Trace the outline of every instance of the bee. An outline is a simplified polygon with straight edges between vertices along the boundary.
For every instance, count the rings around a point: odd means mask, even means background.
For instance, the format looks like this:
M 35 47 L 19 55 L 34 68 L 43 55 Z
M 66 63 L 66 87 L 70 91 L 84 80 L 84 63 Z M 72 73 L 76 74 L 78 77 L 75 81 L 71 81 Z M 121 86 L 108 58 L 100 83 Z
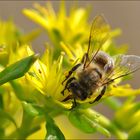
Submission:
M 91 97 L 91 95 L 95 93 L 100 87 L 100 92 L 91 103 L 93 103 L 99 101 L 105 93 L 108 85 L 112 83 L 117 79 L 131 74 L 140 69 L 140 58 L 139 56 L 131 55 L 121 55 L 121 54 L 114 57 L 114 58 L 105 52 L 100 50 L 105 42 L 109 39 L 110 33 L 110 27 L 102 15 L 98 15 L 93 21 L 91 26 L 87 50 L 83 56 L 83 57 L 80 63 L 76 64 L 68 73 L 68 74 L 62 83 L 62 84 L 66 83 L 64 89 L 60 92 L 64 95 L 65 90 L 68 90 L 71 94 L 68 96 L 63 100 L 64 102 L 70 99 L 74 99 L 72 108 L 74 108 L 77 104 L 76 100 L 81 100 L 83 101 Z M 73 76 L 73 73 L 75 73 L 75 76 Z

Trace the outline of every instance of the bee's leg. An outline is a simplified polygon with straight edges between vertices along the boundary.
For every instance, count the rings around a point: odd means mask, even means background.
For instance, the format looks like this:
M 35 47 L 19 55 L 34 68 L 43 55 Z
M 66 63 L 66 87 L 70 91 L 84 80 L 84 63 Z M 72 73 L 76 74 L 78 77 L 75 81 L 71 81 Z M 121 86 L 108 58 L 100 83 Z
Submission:
M 69 86 L 69 82 L 70 83 L 77 78 L 73 77 L 69 79 L 66 83 L 65 87 L 61 92 L 62 95 L 64 95 L 64 92 L 67 88 L 69 92 L 68 84 Z
M 71 99 L 73 99 L 73 95 L 69 95 L 64 99 L 63 98 L 62 102 L 65 102 Z
M 77 68 L 82 64 L 80 63 L 79 63 L 73 67 L 69 72 L 65 79 L 64 80 L 63 82 L 62 80 L 62 84 L 68 79 L 75 70 L 77 70 Z
M 106 84 L 101 91 L 101 93 L 97 96 L 93 102 L 88 102 L 91 104 L 97 101 L 99 101 L 104 94 L 106 90 Z
M 72 106 L 70 110 L 74 109 L 77 105 L 77 104 L 75 96 L 73 99 Z

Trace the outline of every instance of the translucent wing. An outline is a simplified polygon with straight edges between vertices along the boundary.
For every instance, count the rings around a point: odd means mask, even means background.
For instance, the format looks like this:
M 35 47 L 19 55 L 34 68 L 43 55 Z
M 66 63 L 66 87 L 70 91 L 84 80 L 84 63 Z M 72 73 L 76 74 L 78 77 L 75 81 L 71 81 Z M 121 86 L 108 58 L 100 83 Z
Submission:
M 87 52 L 87 60 L 86 58 L 85 65 L 84 64 L 85 68 L 94 58 L 97 54 L 99 50 L 100 50 L 102 46 L 106 41 L 109 38 L 110 28 L 109 26 L 102 15 L 98 15 L 100 16 L 95 17 L 95 19 L 93 20 L 90 32 L 88 47 Z
M 140 57 L 135 55 L 119 55 L 115 57 L 115 66 L 113 71 L 108 74 L 104 80 L 104 84 L 107 83 L 108 83 L 124 76 L 129 75 L 140 69 Z

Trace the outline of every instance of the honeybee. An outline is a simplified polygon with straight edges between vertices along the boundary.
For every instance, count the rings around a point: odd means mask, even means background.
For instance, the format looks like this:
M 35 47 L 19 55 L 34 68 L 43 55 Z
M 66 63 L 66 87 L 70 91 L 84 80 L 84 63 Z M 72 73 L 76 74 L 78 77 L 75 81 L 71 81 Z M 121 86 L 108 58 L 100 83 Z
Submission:
M 100 50 L 104 43 L 109 39 L 110 33 L 110 27 L 102 15 L 99 15 L 93 20 L 90 32 L 87 50 L 83 56 L 83 57 L 80 63 L 76 64 L 68 73 L 68 74 L 62 83 L 63 85 L 65 82 L 65 86 L 61 93 L 64 95 L 65 90 L 68 90 L 71 94 L 64 99 L 63 101 L 68 101 L 66 100 L 72 99 L 74 100 L 72 108 L 76 106 L 77 105 L 76 100 L 81 100 L 83 101 L 91 97 L 91 95 L 95 93 L 101 87 L 101 91 L 90 104 L 96 102 L 100 100 L 104 94 L 107 88 L 107 86 L 114 82 L 117 79 L 131 74 L 140 69 L 140 58 L 139 56 L 131 55 L 121 55 L 121 54 L 114 57 L 114 58 L 105 52 Z M 73 76 L 73 73 L 75 73 L 75 76 Z

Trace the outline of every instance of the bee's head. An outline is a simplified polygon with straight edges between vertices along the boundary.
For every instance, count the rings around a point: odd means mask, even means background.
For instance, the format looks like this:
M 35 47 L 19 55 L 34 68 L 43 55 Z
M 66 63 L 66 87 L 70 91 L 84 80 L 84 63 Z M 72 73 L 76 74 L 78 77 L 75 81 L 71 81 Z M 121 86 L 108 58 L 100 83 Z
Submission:
M 76 98 L 78 98 L 82 100 L 85 100 L 86 99 L 88 94 L 81 86 L 77 81 L 74 81 L 70 83 L 69 87 L 72 92 Z

